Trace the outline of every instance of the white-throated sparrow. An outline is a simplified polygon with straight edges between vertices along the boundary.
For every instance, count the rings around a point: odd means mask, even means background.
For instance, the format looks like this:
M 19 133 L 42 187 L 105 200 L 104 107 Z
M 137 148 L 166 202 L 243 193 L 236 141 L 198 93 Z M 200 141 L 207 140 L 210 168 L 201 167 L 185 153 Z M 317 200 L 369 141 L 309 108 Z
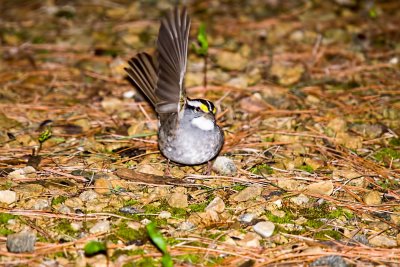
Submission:
M 129 61 L 130 68 L 125 68 L 131 81 L 137 88 L 143 92 L 153 105 L 159 117 L 158 141 L 160 150 L 165 157 L 177 163 L 188 165 L 195 165 L 204 163 L 214 158 L 221 150 L 224 140 L 223 130 L 217 125 L 215 120 L 216 109 L 212 102 L 202 99 L 191 99 L 186 96 L 184 85 L 184 78 L 187 62 L 188 40 L 190 25 L 190 19 L 185 8 L 180 12 L 177 8 L 162 19 L 157 42 L 157 63 L 154 63 L 153 59 L 148 53 L 139 53 Z

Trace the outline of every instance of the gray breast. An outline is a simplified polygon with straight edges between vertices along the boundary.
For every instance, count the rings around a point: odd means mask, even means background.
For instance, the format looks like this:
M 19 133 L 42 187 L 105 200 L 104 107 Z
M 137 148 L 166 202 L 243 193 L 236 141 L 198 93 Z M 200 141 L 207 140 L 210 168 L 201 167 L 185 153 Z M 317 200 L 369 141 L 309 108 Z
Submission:
M 188 122 L 182 123 L 175 132 L 171 130 L 176 127 L 170 127 L 173 120 L 168 123 L 163 123 L 159 131 L 159 146 L 162 154 L 172 161 L 182 164 L 189 165 L 195 165 L 204 163 L 214 158 L 220 152 L 223 142 L 223 133 L 219 126 L 215 124 L 214 130 L 205 131 L 193 126 Z

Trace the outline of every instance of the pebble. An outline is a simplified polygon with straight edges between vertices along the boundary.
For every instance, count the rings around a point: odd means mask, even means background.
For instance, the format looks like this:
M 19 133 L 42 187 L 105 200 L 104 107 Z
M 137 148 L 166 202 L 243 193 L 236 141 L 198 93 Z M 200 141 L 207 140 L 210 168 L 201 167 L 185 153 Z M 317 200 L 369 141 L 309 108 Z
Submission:
M 219 53 L 217 53 L 217 64 L 222 68 L 228 70 L 237 70 L 239 71 L 244 69 L 247 65 L 247 61 L 244 57 L 240 55 L 240 53 L 225 51 L 219 51 Z
M 213 164 L 212 169 L 216 172 L 222 175 L 229 176 L 235 176 L 237 172 L 237 168 L 235 164 L 232 159 L 229 158 L 224 156 L 220 156 L 216 158 Z
M 240 89 L 245 88 L 247 88 L 248 84 L 248 81 L 246 77 L 244 76 L 239 76 L 231 79 L 227 82 L 227 85 L 232 87 Z
M 240 222 L 248 224 L 252 222 L 257 216 L 256 214 L 252 213 L 246 213 L 241 215 L 240 215 L 238 219 Z
M 26 183 L 18 185 L 13 189 L 19 194 L 20 198 L 30 198 L 40 196 L 46 191 L 46 188 L 43 186 L 36 183 Z
M 291 198 L 290 201 L 295 204 L 300 206 L 303 205 L 307 204 L 309 202 L 309 198 L 303 194 L 301 194 L 297 196 Z
M 181 223 L 178 227 L 179 230 L 182 231 L 189 231 L 195 228 L 196 226 L 195 224 L 189 221 L 185 221 Z
M 25 231 L 23 232 L 8 235 L 7 238 L 6 245 L 9 252 L 16 253 L 33 252 L 36 240 L 36 236 L 34 233 Z
M 82 192 L 79 196 L 79 197 L 83 202 L 87 202 L 92 201 L 98 198 L 100 196 L 93 190 L 89 190 Z
M 270 70 L 270 74 L 273 76 L 277 77 L 278 79 L 279 84 L 286 86 L 292 85 L 300 80 L 305 70 L 304 66 L 300 64 L 295 64 L 288 62 L 274 62 Z
M 379 235 L 369 239 L 369 244 L 373 246 L 378 247 L 390 248 L 397 247 L 397 241 L 394 239 L 383 235 Z
M 313 183 L 307 186 L 306 185 L 306 190 L 310 193 L 324 195 L 330 196 L 333 192 L 334 187 L 332 181 L 320 181 L 322 182 Z
M 107 114 L 111 114 L 120 109 L 123 103 L 120 99 L 117 98 L 107 97 L 102 100 L 101 105 L 104 110 Z
M 384 128 L 383 125 L 377 124 L 355 124 L 351 126 L 351 130 L 357 133 L 358 134 L 363 136 L 363 137 L 372 139 L 380 137 L 384 132 Z
M 346 148 L 353 149 L 359 149 L 362 147 L 363 143 L 363 138 L 361 137 L 348 134 L 348 133 L 341 132 L 336 135 L 335 142 L 346 147 Z
M 64 205 L 71 208 L 82 208 L 83 206 L 83 202 L 80 198 L 76 197 L 72 197 L 74 198 L 69 198 L 65 200 Z
M 333 118 L 328 124 L 327 127 L 335 133 L 341 132 L 345 132 L 347 129 L 347 122 L 343 119 L 339 117 L 335 117 L 337 118 Z
M 304 189 L 304 185 L 301 181 L 290 179 L 284 179 L 286 180 L 281 179 L 283 180 L 278 180 L 278 186 L 289 191 L 299 191 Z
M 262 192 L 262 188 L 258 186 L 251 186 L 244 189 L 236 194 L 232 195 L 232 196 L 230 199 L 237 202 L 242 202 L 247 201 L 253 199 L 258 196 L 260 196 Z
M 71 225 L 71 228 L 75 231 L 80 231 L 82 228 L 83 227 L 83 223 L 81 222 L 71 222 L 70 227 Z
M 162 219 L 166 219 L 171 218 L 172 214 L 168 211 L 161 211 L 158 216 L 158 217 Z
M 9 190 L 1 190 L 0 193 L 0 202 L 3 203 L 10 204 L 16 202 L 17 198 L 17 196 L 16 192 Z
M 66 214 L 73 213 L 71 209 L 68 207 L 64 205 L 62 205 L 58 208 L 58 212 L 64 214 Z
M 348 265 L 346 262 L 343 258 L 343 257 L 336 255 L 329 255 L 327 256 L 321 257 L 317 259 L 310 264 L 310 266 L 320 266 L 339 267 L 347 267 Z
M 31 204 L 32 209 L 37 210 L 44 210 L 50 207 L 50 203 L 49 203 L 48 199 L 37 199 L 33 201 L 35 202 Z
M 148 164 L 139 164 L 137 167 L 136 171 L 142 173 L 150 174 L 158 176 L 164 176 L 164 171 L 157 169 L 153 166 Z
M 106 221 L 100 221 L 95 224 L 95 225 L 90 228 L 89 232 L 92 234 L 104 232 L 108 232 L 110 229 L 110 222 L 105 220 Z
M 214 211 L 218 213 L 222 213 L 225 209 L 225 204 L 223 200 L 219 197 L 216 197 L 211 201 L 205 209 L 205 211 L 209 211 L 210 210 Z
M 370 205 L 378 205 L 382 203 L 381 193 L 377 191 L 370 191 L 364 195 L 363 200 L 365 204 Z
M 184 208 L 188 207 L 188 198 L 187 194 L 180 192 L 174 192 L 170 197 L 167 202 L 168 202 L 169 206 L 176 208 Z
M 26 166 L 26 167 L 15 170 L 11 172 L 7 175 L 7 178 L 12 180 L 23 179 L 27 178 L 28 177 L 34 177 L 36 173 L 36 170 L 31 166 Z
M 253 226 L 253 230 L 258 234 L 264 238 L 272 236 L 272 235 L 274 231 L 275 227 L 274 223 L 273 223 L 269 221 L 261 221 L 263 222 L 259 222 Z
M 131 206 L 126 206 L 122 207 L 118 210 L 122 213 L 128 214 L 132 214 L 143 213 L 144 211 L 144 210 Z
M 106 194 L 110 193 L 111 185 L 109 179 L 104 178 L 100 178 L 96 180 L 94 184 L 94 191 L 99 194 Z
M 152 222 L 152 221 L 146 218 L 144 219 L 143 219 L 139 222 L 143 225 L 146 225 Z
M 236 241 L 236 243 L 240 246 L 247 247 L 251 247 L 256 248 L 260 247 L 260 236 L 257 234 L 249 232 L 240 240 Z

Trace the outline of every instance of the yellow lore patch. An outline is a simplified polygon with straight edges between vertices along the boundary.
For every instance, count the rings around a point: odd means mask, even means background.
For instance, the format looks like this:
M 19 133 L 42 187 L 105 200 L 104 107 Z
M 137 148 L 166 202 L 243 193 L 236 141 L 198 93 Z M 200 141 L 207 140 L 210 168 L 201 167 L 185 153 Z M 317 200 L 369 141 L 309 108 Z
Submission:
M 203 104 L 202 102 L 199 106 L 199 107 L 203 112 L 207 113 L 211 112 L 210 111 L 207 105 Z

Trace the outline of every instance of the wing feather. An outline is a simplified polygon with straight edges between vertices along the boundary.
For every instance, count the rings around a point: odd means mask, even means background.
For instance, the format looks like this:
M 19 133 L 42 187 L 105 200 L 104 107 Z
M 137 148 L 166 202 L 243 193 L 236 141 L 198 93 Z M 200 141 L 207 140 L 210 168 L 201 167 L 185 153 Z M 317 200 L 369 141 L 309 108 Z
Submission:
M 159 69 L 158 70 L 158 79 L 155 93 L 159 100 L 156 106 L 157 112 L 162 113 L 179 112 L 183 101 L 185 95 L 185 90 L 183 82 L 186 70 L 187 60 L 188 40 L 190 28 L 190 19 L 185 8 L 181 12 L 176 8 L 165 17 L 161 22 L 157 44 Z

